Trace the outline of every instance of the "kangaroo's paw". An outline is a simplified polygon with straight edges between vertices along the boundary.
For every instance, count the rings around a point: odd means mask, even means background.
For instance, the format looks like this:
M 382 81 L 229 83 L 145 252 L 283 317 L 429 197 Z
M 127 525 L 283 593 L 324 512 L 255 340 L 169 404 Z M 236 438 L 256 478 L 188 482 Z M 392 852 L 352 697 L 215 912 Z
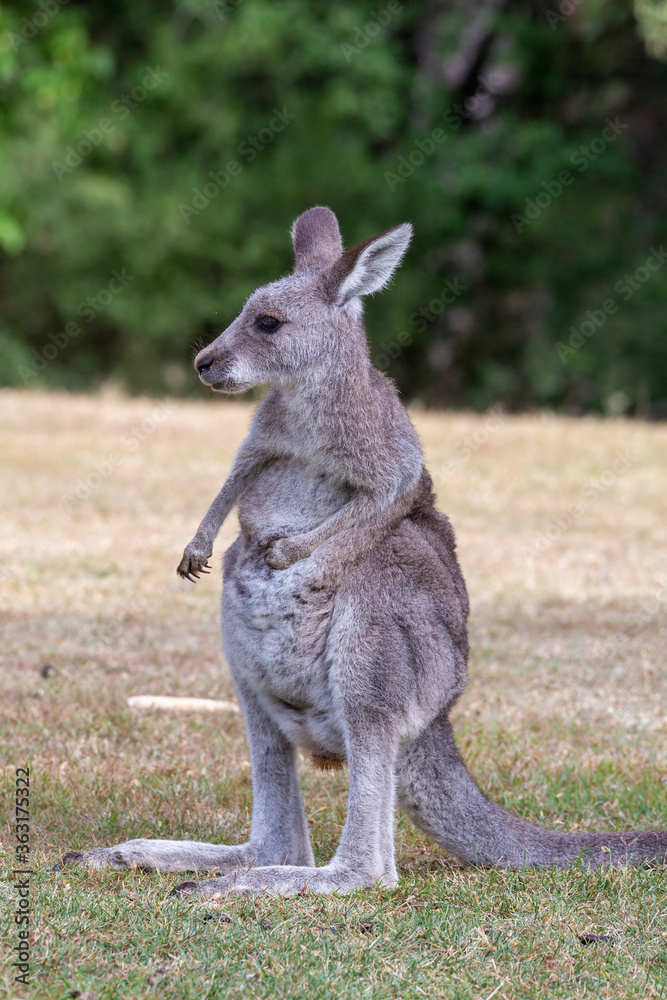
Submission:
M 53 870 L 60 870 L 69 864 L 82 864 L 90 868 L 125 871 L 138 868 L 143 870 L 169 872 L 233 870 L 239 866 L 253 864 L 256 852 L 248 845 L 229 846 L 200 843 L 193 841 L 177 841 L 137 839 L 111 847 L 68 852 Z
M 283 536 L 286 529 L 278 530 L 274 526 L 270 528 L 261 528 L 257 530 L 254 540 L 258 547 L 264 549 L 269 547 L 275 541 Z
M 200 573 L 206 574 L 210 572 L 210 567 L 208 561 L 212 553 L 209 547 L 198 542 L 196 538 L 188 544 L 185 550 L 181 561 L 176 571 L 180 576 L 193 582 L 198 579 Z
M 307 577 L 307 582 L 312 588 L 334 590 L 339 587 L 348 563 L 335 551 L 327 550 L 320 546 L 311 551 L 309 547 L 296 542 L 291 538 L 283 538 L 276 541 L 269 549 L 265 557 L 266 562 L 272 569 L 286 569 L 298 561 L 311 557 Z
M 311 550 L 306 546 L 300 542 L 298 536 L 279 538 L 272 542 L 269 546 L 265 556 L 265 561 L 271 568 L 280 570 L 288 568 L 296 562 L 310 555 Z
M 331 866 L 321 868 L 294 866 L 273 866 L 254 868 L 247 871 L 235 871 L 225 876 L 197 882 L 191 881 L 183 882 L 175 888 L 172 895 L 179 897 L 190 897 L 204 899 L 215 899 L 234 894 L 256 894 L 265 892 L 273 895 L 290 896 L 312 892 L 320 894 L 347 893 L 356 889 L 373 887 L 378 882 L 388 887 L 393 887 L 397 880 L 395 874 L 379 877 L 358 871 Z

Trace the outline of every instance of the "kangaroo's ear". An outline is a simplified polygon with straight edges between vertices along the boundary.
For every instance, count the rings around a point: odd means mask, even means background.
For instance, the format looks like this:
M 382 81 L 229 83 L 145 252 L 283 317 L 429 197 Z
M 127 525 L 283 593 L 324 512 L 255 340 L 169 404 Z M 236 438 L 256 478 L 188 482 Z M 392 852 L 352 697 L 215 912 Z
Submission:
M 328 269 L 342 255 L 343 247 L 338 222 L 334 212 L 326 206 L 316 206 L 299 215 L 292 228 L 292 239 L 295 255 L 295 271 L 317 268 Z
M 382 233 L 347 250 L 333 266 L 325 278 L 325 287 L 328 299 L 333 304 L 343 306 L 354 298 L 378 291 L 387 285 L 405 253 L 412 235 L 412 227 L 410 223 L 404 223 Z

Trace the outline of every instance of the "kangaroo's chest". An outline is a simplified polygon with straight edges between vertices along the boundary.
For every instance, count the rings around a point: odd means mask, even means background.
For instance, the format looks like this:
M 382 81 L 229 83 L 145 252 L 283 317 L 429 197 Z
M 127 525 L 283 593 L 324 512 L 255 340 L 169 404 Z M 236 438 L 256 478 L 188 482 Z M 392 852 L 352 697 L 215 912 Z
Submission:
M 327 467 L 325 457 L 320 462 L 295 457 L 283 459 L 267 468 L 242 498 L 238 508 L 239 521 L 244 532 L 248 537 L 267 537 L 270 533 L 277 537 L 307 532 L 320 524 L 343 506 L 352 496 L 351 490 L 336 480 Z
M 226 557 L 222 604 L 223 640 L 227 657 L 234 673 L 252 685 L 269 714 L 290 741 L 322 756 L 342 757 L 344 748 L 341 723 L 336 708 L 330 681 L 327 641 L 334 611 L 335 593 L 309 584 L 310 556 L 285 570 L 274 570 L 267 566 L 261 550 L 241 535 Z

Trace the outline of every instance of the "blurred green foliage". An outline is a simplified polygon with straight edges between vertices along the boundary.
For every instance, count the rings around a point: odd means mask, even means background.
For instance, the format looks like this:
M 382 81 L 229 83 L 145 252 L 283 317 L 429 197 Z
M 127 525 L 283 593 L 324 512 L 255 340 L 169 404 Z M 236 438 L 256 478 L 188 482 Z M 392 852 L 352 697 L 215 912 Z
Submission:
M 373 358 L 396 378 L 404 394 L 430 405 L 486 406 L 499 400 L 512 410 L 545 404 L 573 412 L 596 410 L 667 416 L 667 258 L 661 257 L 667 219 L 667 87 L 665 2 L 600 0 L 492 4 L 347 0 L 181 0 L 176 6 L 145 0 L 122 6 L 40 0 L 2 5 L 0 20 L 0 372 L 3 383 L 87 388 L 110 379 L 135 392 L 202 392 L 188 366 L 193 346 L 211 339 L 238 311 L 250 290 L 292 268 L 288 229 L 296 214 L 314 204 L 327 203 L 338 213 L 347 245 L 408 218 L 415 224 L 416 240 L 393 289 L 367 304 Z

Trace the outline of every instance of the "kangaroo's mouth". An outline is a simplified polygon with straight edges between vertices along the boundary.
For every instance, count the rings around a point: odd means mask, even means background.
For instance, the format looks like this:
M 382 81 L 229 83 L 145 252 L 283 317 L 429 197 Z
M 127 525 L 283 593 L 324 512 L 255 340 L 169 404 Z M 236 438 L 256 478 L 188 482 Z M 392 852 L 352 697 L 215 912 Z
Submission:
M 215 392 L 220 392 L 237 394 L 244 392 L 253 387 L 254 383 L 243 383 L 238 381 L 231 377 L 218 378 L 215 382 L 204 378 L 200 374 L 200 380 Z
M 214 391 L 221 391 L 232 392 L 236 391 L 237 382 L 230 376 L 228 364 L 222 364 L 215 362 L 211 362 L 198 368 L 198 373 L 200 381 Z
M 257 384 L 253 381 L 243 381 L 235 377 L 233 373 L 234 365 L 234 358 L 227 353 L 219 354 L 209 353 L 204 349 L 195 360 L 195 367 L 201 382 L 216 392 L 235 393 L 243 393 Z
M 205 382 L 213 391 L 220 392 L 232 392 L 239 391 L 237 387 L 237 383 L 230 379 L 223 379 L 212 383 Z

